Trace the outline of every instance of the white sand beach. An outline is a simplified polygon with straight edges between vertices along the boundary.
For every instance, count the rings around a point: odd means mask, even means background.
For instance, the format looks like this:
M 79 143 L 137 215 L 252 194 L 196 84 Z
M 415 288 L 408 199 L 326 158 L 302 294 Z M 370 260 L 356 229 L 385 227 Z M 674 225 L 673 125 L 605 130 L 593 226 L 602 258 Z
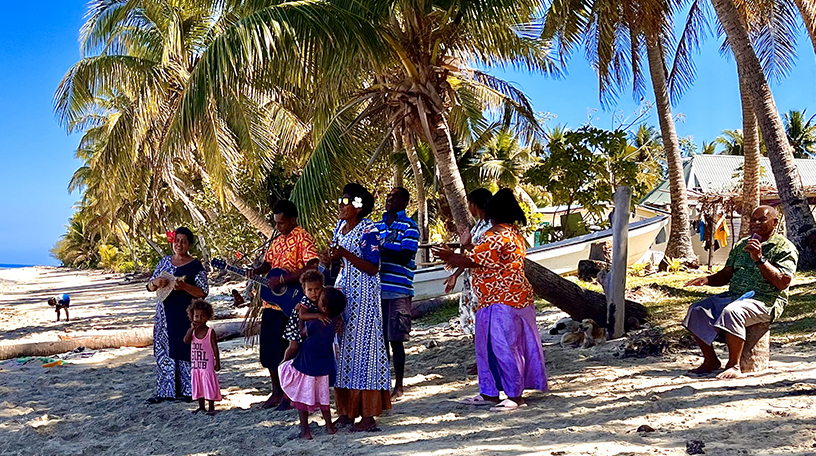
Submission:
M 143 455 L 158 454 L 255 455 L 501 455 L 685 455 L 687 442 L 702 441 L 706 455 L 816 455 L 816 347 L 812 344 L 785 346 L 774 342 L 770 371 L 729 382 L 685 375 L 700 360 L 692 350 L 660 357 L 620 359 L 614 342 L 591 349 L 562 349 L 548 335 L 545 346 L 551 391 L 527 393 L 529 406 L 512 412 L 495 412 L 458 404 L 454 401 L 477 393 L 477 378 L 465 372 L 474 359 L 471 342 L 445 323 L 437 326 L 417 325 L 408 348 L 406 396 L 379 419 L 379 432 L 353 434 L 342 428 L 335 436 L 316 426 L 323 419 L 313 414 L 313 441 L 298 441 L 297 412 L 273 412 L 258 408 L 269 392 L 269 379 L 257 360 L 257 349 L 238 339 L 221 342 L 222 369 L 219 375 L 224 397 L 215 416 L 192 415 L 193 404 L 171 403 L 148 405 L 143 401 L 154 393 L 152 348 L 124 348 L 71 353 L 50 358 L 63 359 L 65 364 L 44 369 L 42 359 L 0 361 L 0 455 Z M 141 283 L 124 284 L 122 275 L 54 268 L 35 267 L 0 270 L 0 345 L 46 341 L 151 326 L 156 301 Z M 46 303 L 47 297 L 64 292 L 71 294 L 71 322 L 55 322 L 55 312 Z M 228 285 L 211 289 L 210 301 L 219 309 L 229 308 Z M 538 312 L 542 329 L 564 315 L 555 309 Z M 651 427 L 655 432 L 637 432 L 642 424 Z

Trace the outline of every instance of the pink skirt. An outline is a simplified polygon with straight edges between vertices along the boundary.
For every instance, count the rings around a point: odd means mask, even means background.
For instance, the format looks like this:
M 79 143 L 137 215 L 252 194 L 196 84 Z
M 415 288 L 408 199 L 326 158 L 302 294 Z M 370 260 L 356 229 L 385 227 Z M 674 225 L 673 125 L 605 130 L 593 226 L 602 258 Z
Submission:
M 288 398 L 292 401 L 292 405 L 299 410 L 306 410 L 310 412 L 318 410 L 328 410 L 330 405 L 329 379 L 328 376 L 313 377 L 302 373 L 292 366 L 293 361 L 289 360 L 280 364 L 278 370 L 281 387 Z
M 220 392 L 220 386 L 215 372 L 207 369 L 191 369 L 192 391 L 192 398 L 195 400 L 203 398 L 207 400 L 219 401 L 223 399 Z

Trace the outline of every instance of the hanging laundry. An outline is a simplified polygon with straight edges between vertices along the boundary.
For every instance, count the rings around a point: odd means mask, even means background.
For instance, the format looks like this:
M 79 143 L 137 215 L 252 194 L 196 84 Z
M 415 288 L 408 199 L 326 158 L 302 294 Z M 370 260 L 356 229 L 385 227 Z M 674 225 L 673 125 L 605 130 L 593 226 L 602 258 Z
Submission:
M 705 233 L 705 223 L 702 217 L 699 221 L 698 228 L 699 235 L 700 237 L 700 241 L 702 242 L 706 240 Z
M 714 239 L 719 242 L 719 246 L 726 247 L 728 244 L 728 238 L 730 234 L 726 221 L 726 218 L 723 214 L 717 222 L 715 226 L 716 226 L 714 233 Z

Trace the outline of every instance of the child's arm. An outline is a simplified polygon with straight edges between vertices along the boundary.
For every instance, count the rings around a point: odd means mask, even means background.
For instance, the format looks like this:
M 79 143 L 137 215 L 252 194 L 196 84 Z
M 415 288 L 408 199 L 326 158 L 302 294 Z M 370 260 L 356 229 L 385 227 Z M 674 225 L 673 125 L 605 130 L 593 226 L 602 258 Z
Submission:
M 195 325 L 196 324 L 191 322 L 191 326 L 188 330 L 183 339 L 184 344 L 191 344 L 192 340 L 192 335 L 196 327 Z
M 295 341 L 290 341 L 290 342 L 284 354 L 284 358 L 283 361 L 287 361 L 293 358 L 296 354 L 297 353 L 299 344 Z
M 220 354 L 217 343 L 217 336 L 214 330 L 213 330 L 210 337 L 211 341 L 212 349 L 215 360 L 215 364 L 214 367 L 215 371 L 220 371 L 221 366 L 220 365 Z
M 331 321 L 331 317 L 321 313 L 317 312 L 313 313 L 307 312 L 301 312 L 299 316 L 301 321 L 315 320 L 319 320 L 324 323 L 328 323 Z

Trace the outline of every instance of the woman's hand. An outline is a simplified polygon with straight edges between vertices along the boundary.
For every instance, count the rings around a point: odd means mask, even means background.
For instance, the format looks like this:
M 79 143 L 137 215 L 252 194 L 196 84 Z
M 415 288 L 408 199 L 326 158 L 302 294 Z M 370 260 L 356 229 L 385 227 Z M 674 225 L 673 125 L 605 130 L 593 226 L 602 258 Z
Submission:
M 175 280 L 173 287 L 174 290 L 187 291 L 188 291 L 188 284 L 183 280 Z
M 446 245 L 440 245 L 436 246 L 432 246 L 431 250 L 435 257 L 436 257 L 443 261 L 447 262 L 448 260 L 454 252 Z
M 458 275 L 457 274 L 453 274 L 447 278 L 444 283 L 445 283 L 445 293 L 448 294 L 455 288 L 458 279 Z
M 220 371 L 221 369 L 220 360 L 216 360 L 215 362 L 214 369 L 216 371 Z
M 472 244 L 472 238 L 470 230 L 466 227 L 462 226 L 458 230 L 460 238 L 460 243 L 463 248 Z
M 329 256 L 330 260 L 333 260 L 343 258 L 347 259 L 351 254 L 348 250 L 341 246 L 335 246 L 330 248 L 329 252 Z
M 166 287 L 169 283 L 168 279 L 164 277 L 159 277 L 151 281 L 152 285 L 158 289 L 158 288 L 162 288 Z

